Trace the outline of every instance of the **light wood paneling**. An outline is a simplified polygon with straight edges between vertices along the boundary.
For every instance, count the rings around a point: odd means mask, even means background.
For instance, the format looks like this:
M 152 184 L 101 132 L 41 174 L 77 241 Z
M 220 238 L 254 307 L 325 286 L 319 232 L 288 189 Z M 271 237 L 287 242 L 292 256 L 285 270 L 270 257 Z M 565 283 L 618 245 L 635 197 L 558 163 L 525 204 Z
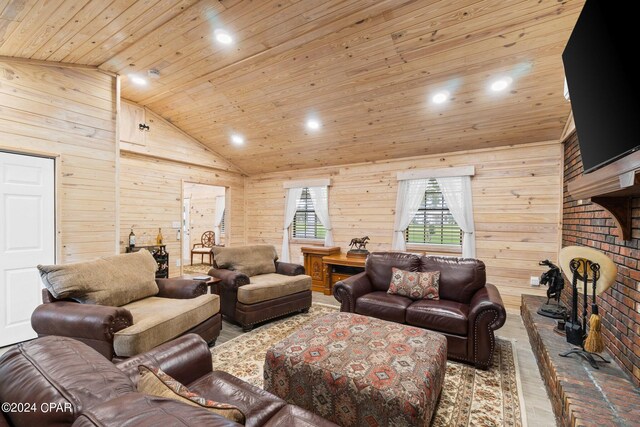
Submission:
M 94 71 L 36 66 L 28 64 L 0 62 L 0 148 L 30 153 L 42 153 L 59 156 L 57 176 L 57 210 L 60 216 L 58 221 L 57 242 L 59 253 L 58 263 L 76 262 L 114 254 L 116 206 L 116 176 L 115 167 L 116 147 L 115 124 L 115 78 Z M 8 7 L 22 2 L 11 2 Z
M 539 276 L 544 269 L 538 266 L 538 260 L 557 258 L 558 231 L 561 218 L 559 208 L 562 178 L 561 174 L 562 148 L 559 143 L 541 143 L 505 148 L 446 154 L 441 156 L 426 156 L 409 159 L 250 176 L 246 183 L 247 240 L 251 243 L 263 243 L 274 244 L 279 252 L 281 247 L 284 200 L 283 182 L 288 180 L 331 176 L 329 206 L 336 245 L 346 251 L 351 238 L 366 235 L 370 237 L 369 251 L 388 250 L 391 246 L 397 186 L 396 173 L 412 169 L 449 167 L 475 165 L 476 174 L 472 179 L 472 185 L 477 245 L 477 256 L 487 264 L 488 280 L 498 286 L 507 305 L 518 308 L 521 293 L 541 293 L 545 291 L 529 288 L 529 276 Z M 292 261 L 302 262 L 301 247 L 309 244 L 299 240 L 291 246 Z
M 122 96 L 147 107 L 196 138 L 248 174 L 348 164 L 559 139 L 570 108 L 563 96 L 561 53 L 585 1 L 421 0 L 283 0 L 165 1 L 12 0 L 0 2 L 0 55 L 90 65 L 123 75 Z M 488 92 L 489 82 L 506 74 L 515 80 L 507 92 L 498 95 Z M 154 67 L 161 75 L 143 87 L 132 84 L 127 75 L 144 75 Z M 235 39 L 233 46 L 221 46 L 214 41 L 213 33 L 216 28 L 226 28 Z M 444 89 L 451 91 L 450 102 L 436 107 L 429 101 L 434 92 Z M 319 132 L 306 132 L 303 121 L 313 113 L 324 123 Z M 230 132 L 243 133 L 247 143 L 241 148 L 229 142 Z
M 176 129 L 170 124 L 147 110 L 146 119 L 152 130 L 146 133 L 144 146 L 121 141 L 120 178 L 120 200 L 121 246 L 124 250 L 125 241 L 132 225 L 136 234 L 138 245 L 155 244 L 158 228 L 162 228 L 164 241 L 170 254 L 170 277 L 180 275 L 180 267 L 176 266 L 176 260 L 181 259 L 181 242 L 177 240 L 177 228 L 173 228 L 173 222 L 182 222 L 182 200 L 183 182 L 205 184 L 226 187 L 228 191 L 227 200 L 228 204 L 227 245 L 243 244 L 245 240 L 244 209 L 244 176 L 236 171 L 234 166 L 204 147 L 198 142 Z

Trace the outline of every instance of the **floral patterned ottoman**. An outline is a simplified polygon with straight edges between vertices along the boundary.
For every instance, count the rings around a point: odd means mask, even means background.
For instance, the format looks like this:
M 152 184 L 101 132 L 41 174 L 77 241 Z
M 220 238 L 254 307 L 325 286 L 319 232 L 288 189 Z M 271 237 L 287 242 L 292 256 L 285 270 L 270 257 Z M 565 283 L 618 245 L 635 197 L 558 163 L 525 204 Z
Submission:
M 446 338 L 439 333 L 351 313 L 338 312 L 326 315 L 306 325 L 267 351 L 264 370 L 265 389 L 290 403 L 300 406 L 342 426 L 428 426 L 444 382 L 447 348 Z

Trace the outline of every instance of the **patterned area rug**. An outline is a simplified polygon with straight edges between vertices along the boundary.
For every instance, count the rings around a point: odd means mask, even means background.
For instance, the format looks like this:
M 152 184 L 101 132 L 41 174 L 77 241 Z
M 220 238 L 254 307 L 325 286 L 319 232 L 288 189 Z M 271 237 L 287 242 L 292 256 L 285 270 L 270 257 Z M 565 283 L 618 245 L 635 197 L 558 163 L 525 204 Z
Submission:
M 183 273 L 186 274 L 207 274 L 210 269 L 211 269 L 211 265 L 207 264 L 196 264 L 192 265 L 186 264 L 184 265 L 183 266 Z
M 522 421 L 520 392 L 517 383 L 517 364 L 512 343 L 506 340 L 498 338 L 492 368 L 486 371 L 477 370 L 470 366 L 454 362 L 448 361 L 443 390 L 431 425 L 436 427 L 449 426 L 461 427 L 472 426 L 493 426 L 524 427 Z M 273 344 L 281 340 L 303 325 L 320 316 L 336 311 L 337 307 L 314 303 L 308 314 L 300 314 L 267 324 L 212 349 L 213 369 L 225 371 L 259 387 L 263 387 L 263 365 L 267 349 Z

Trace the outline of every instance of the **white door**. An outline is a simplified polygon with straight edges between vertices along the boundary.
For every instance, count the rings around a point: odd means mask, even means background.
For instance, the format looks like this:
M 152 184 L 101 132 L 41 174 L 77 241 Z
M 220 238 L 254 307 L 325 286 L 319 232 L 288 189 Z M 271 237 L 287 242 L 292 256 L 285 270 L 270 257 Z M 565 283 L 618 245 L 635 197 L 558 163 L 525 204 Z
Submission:
M 39 264 L 54 264 L 55 257 L 54 159 L 44 158 L 0 152 L 0 347 L 35 338 L 36 334 L 31 327 L 30 320 L 32 312 L 42 301 L 41 295 L 42 283 L 36 267 Z
M 182 224 L 183 252 L 183 266 L 186 262 L 190 262 L 191 247 L 190 246 L 190 198 L 183 198 L 183 220 Z

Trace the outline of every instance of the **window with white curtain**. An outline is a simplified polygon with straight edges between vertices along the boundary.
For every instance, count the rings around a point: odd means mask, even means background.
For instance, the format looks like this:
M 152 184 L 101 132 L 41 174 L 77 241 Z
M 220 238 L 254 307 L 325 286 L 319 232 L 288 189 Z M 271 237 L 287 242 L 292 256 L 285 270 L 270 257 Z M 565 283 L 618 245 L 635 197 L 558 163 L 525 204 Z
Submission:
M 303 188 L 301 197 L 297 202 L 296 212 L 294 218 L 291 228 L 291 237 L 298 239 L 324 239 L 326 234 L 326 230 L 315 212 L 311 195 L 308 187 Z
M 450 211 L 442 192 L 435 179 L 428 179 L 423 199 L 417 211 L 411 222 L 405 231 L 405 242 L 410 245 L 415 244 L 444 245 L 461 247 L 462 242 L 462 232 Z

